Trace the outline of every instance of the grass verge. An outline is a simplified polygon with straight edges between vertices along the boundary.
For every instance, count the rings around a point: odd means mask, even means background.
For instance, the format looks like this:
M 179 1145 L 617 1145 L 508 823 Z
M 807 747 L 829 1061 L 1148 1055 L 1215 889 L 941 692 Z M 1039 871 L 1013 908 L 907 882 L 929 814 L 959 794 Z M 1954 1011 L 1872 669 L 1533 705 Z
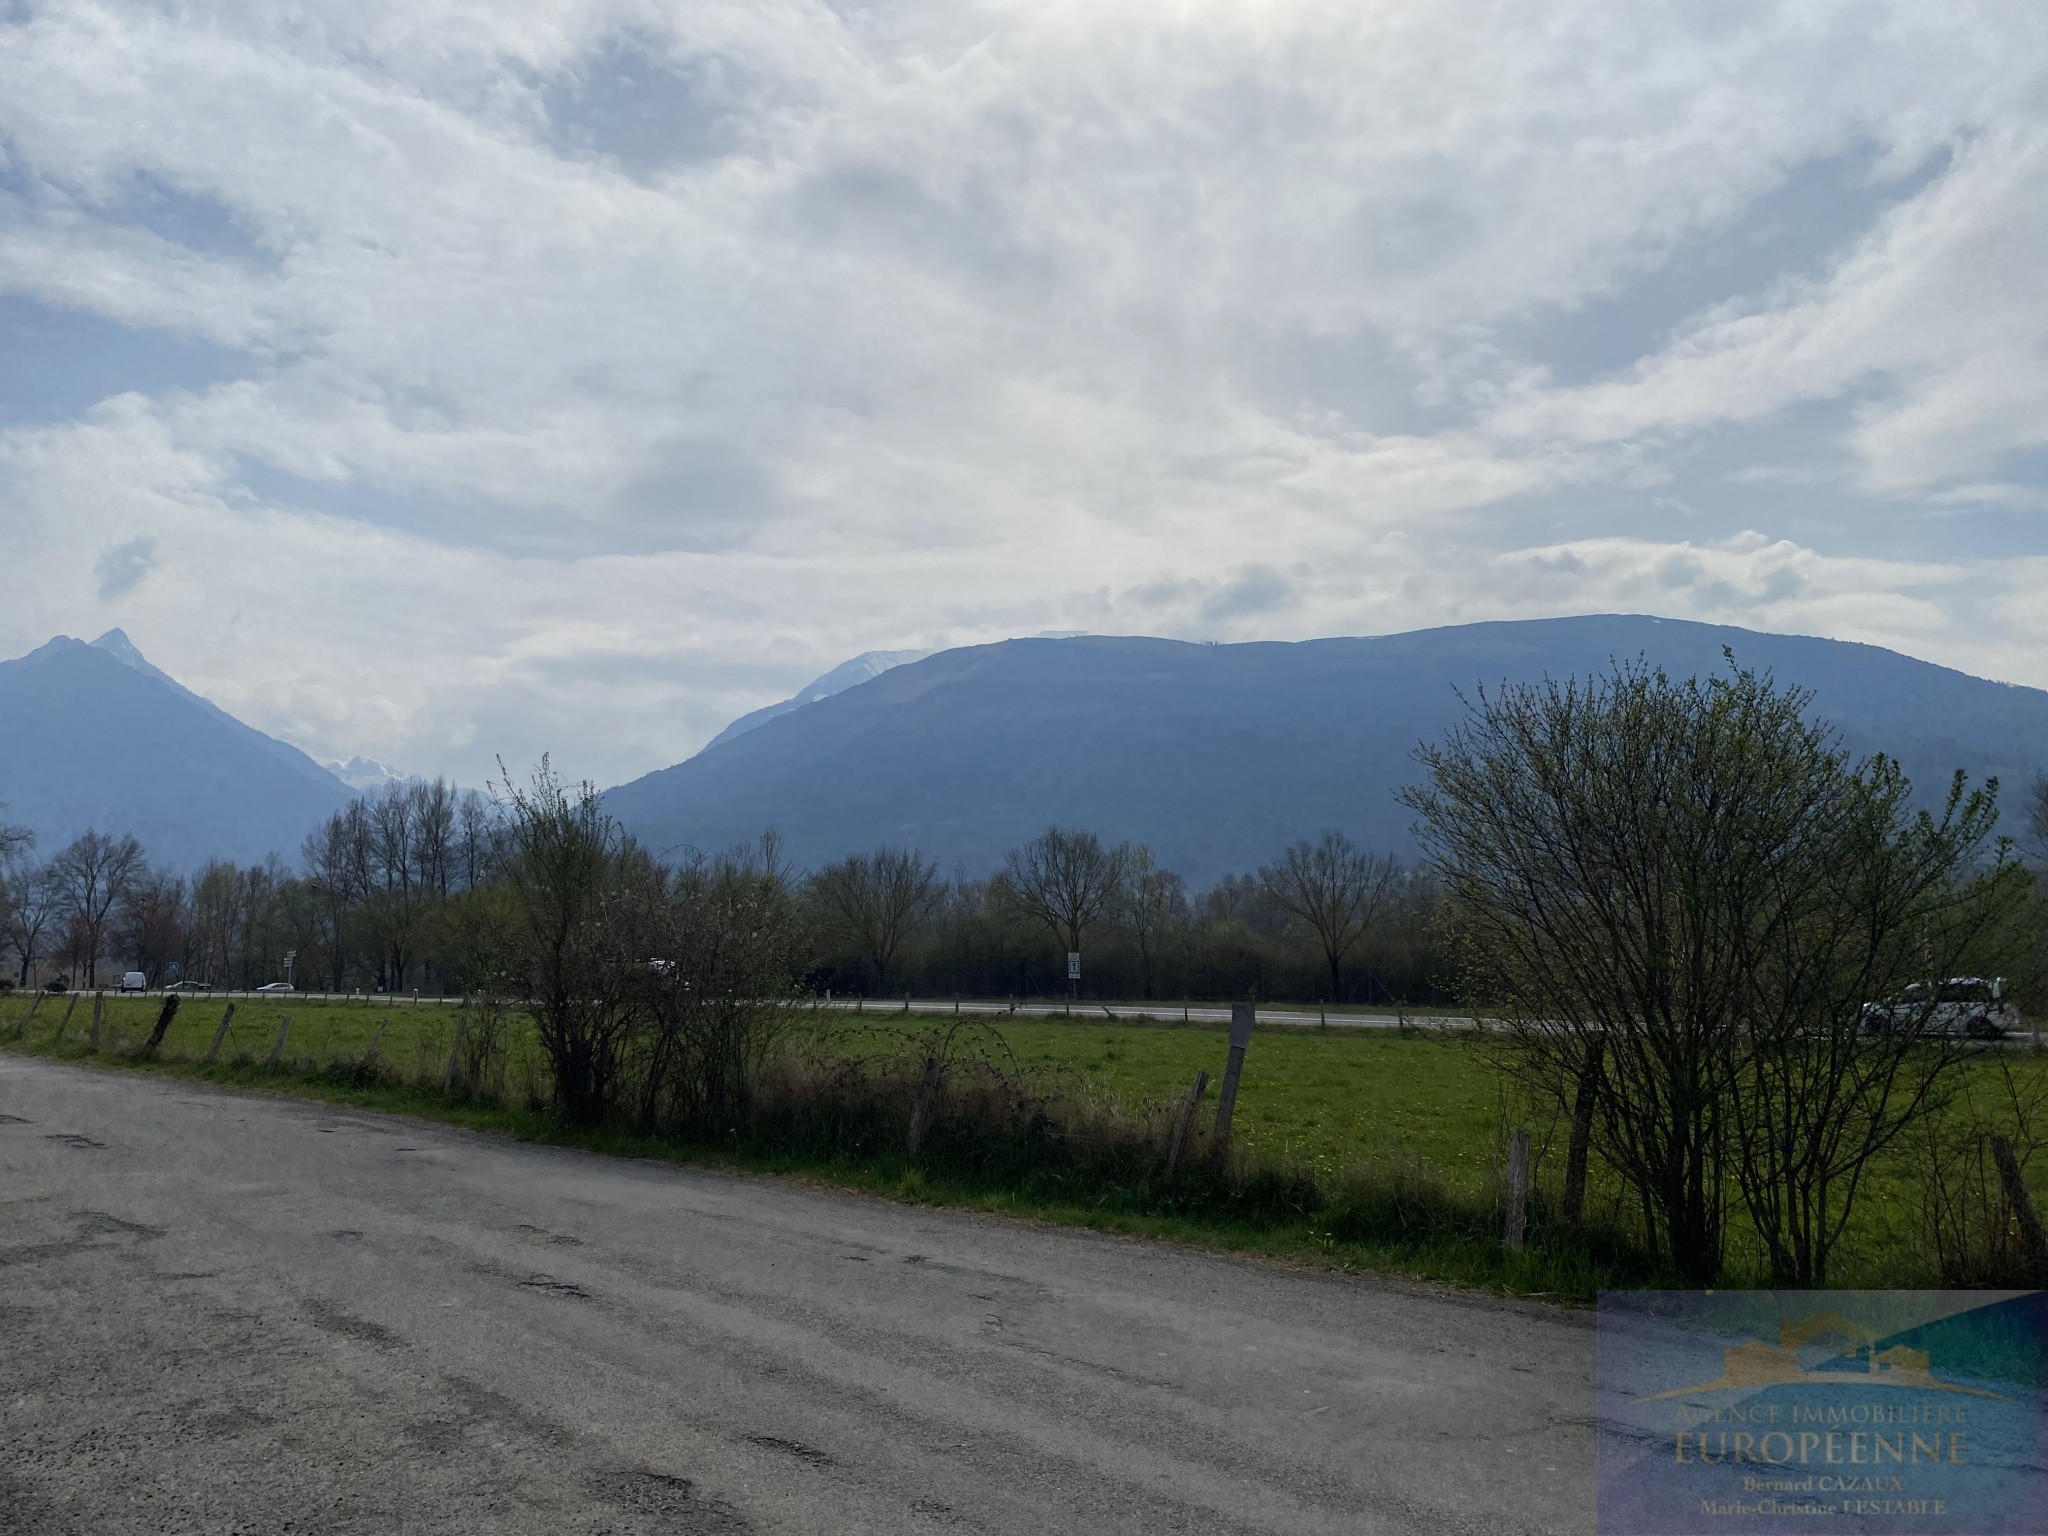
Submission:
M 939 1122 L 916 1158 L 903 1153 L 901 1124 L 912 1087 L 894 1032 L 840 1024 L 802 1032 L 750 1135 L 708 1145 L 620 1129 L 570 1127 L 535 1101 L 530 1042 L 514 1040 L 488 1094 L 442 1086 L 456 1024 L 450 1010 L 378 1010 L 287 1001 L 239 1006 L 217 1059 L 206 1061 L 222 1009 L 187 1004 L 151 1058 L 139 1054 L 158 1006 L 155 999 L 106 999 L 95 1048 L 85 1002 L 66 1026 L 60 1009 L 0 1008 L 0 1047 L 67 1062 L 145 1072 L 416 1117 L 522 1140 L 692 1165 L 794 1177 L 898 1200 L 1021 1217 L 1192 1245 L 1335 1271 L 1392 1275 L 1499 1293 L 1588 1303 L 1602 1286 L 1645 1281 L 1641 1260 L 1613 1234 L 1543 1231 L 1518 1255 L 1499 1243 L 1497 1202 L 1485 1178 L 1470 1170 L 1450 1181 L 1386 1136 L 1362 1157 L 1335 1123 L 1317 1129 L 1317 1076 L 1338 1070 L 1338 1098 L 1358 1096 L 1341 1077 L 1417 1086 L 1448 1069 L 1421 1039 L 1262 1038 L 1258 1094 L 1241 1099 L 1240 1148 L 1228 1164 L 1195 1154 L 1168 1180 L 1156 1159 L 1158 1121 L 1218 1044 L 1215 1031 L 1109 1030 L 1048 1024 L 1004 1025 L 1001 1045 L 1030 1092 L 1013 1101 L 1011 1119 L 957 1114 Z M 823 1063 L 843 1085 L 850 1066 L 859 1080 L 827 1106 L 815 1081 Z M 1033 1129 L 1050 1103 L 1063 1105 L 1063 1128 L 1051 1139 Z M 268 1062 L 287 1014 L 293 1019 L 276 1066 Z M 1481 1106 L 1473 1099 L 1462 1122 L 1472 1131 Z M 1436 1084 L 1436 1097 L 1457 1096 L 1449 1079 Z M 910 1033 L 942 1024 L 911 1017 Z
M 91 998 L 0 998 L 0 1046 L 67 1060 L 131 1067 L 417 1116 L 524 1139 L 675 1162 L 792 1175 L 899 1199 L 1082 1225 L 1336 1269 L 1393 1274 L 1500 1292 L 1589 1302 L 1600 1287 L 1659 1282 L 1626 1239 L 1626 1191 L 1595 1167 L 1592 1230 L 1569 1230 L 1543 1219 L 1561 1173 L 1563 1128 L 1526 1101 L 1464 1033 L 1264 1031 L 1254 1040 L 1238 1105 L 1236 1161 L 1222 1173 L 1198 1156 L 1171 1181 L 1159 1169 L 1163 1132 L 1196 1070 L 1220 1074 L 1225 1050 L 1218 1025 L 800 1013 L 767 1112 L 749 1137 L 712 1144 L 561 1124 L 544 1106 L 546 1073 L 529 1020 L 512 1019 L 486 1072 L 465 1061 L 456 1078 L 488 1084 L 488 1092 L 445 1089 L 459 1014 L 455 1008 L 293 998 L 239 999 L 215 1061 L 208 1063 L 225 1005 L 203 997 L 184 1004 L 151 1063 L 135 1059 L 161 1004 L 154 998 L 106 998 L 94 1047 Z M 1944 1284 L 1924 1237 L 1925 1172 L 1914 1146 L 1904 1143 L 1870 1175 L 1831 1280 L 1842 1287 L 1923 1287 Z M 950 1036 L 949 1049 L 1010 1095 L 984 1096 L 982 1121 L 941 1124 L 916 1159 L 901 1151 L 917 1062 L 935 1039 Z M 1500 1244 L 1499 1178 L 1508 1129 L 1520 1124 L 1535 1131 L 1537 1194 L 1532 1246 L 1513 1256 Z M 1732 1213 L 1727 1288 L 1765 1284 L 1763 1256 L 1739 1210 Z M 1061 1123 L 1050 1136 L 1031 1129 L 1031 1117 L 1047 1110 Z M 2023 1069 L 2039 1075 L 2048 1062 L 2025 1057 Z M 1213 1084 L 1200 1123 L 1214 1111 Z

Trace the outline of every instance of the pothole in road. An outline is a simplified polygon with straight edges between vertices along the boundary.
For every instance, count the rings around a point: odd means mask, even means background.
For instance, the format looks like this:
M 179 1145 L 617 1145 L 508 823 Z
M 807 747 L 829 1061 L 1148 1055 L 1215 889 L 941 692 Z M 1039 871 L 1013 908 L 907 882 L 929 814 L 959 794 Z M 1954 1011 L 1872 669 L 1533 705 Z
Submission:
M 745 1437 L 749 1444 L 785 1454 L 818 1466 L 835 1467 L 839 1465 L 837 1459 L 825 1452 L 782 1437 L 767 1435 L 750 1435 Z
M 590 1293 L 578 1285 L 543 1275 L 534 1275 L 516 1282 L 518 1287 L 577 1299 L 590 1299 Z
M 387 1349 L 403 1347 L 405 1341 L 399 1335 L 377 1323 L 354 1316 L 324 1301 L 312 1300 L 305 1305 L 308 1320 L 321 1331 Z
M 582 1240 L 571 1235 L 553 1232 L 547 1229 L 528 1223 L 515 1224 L 512 1230 L 530 1237 L 537 1238 L 555 1246 L 582 1247 Z

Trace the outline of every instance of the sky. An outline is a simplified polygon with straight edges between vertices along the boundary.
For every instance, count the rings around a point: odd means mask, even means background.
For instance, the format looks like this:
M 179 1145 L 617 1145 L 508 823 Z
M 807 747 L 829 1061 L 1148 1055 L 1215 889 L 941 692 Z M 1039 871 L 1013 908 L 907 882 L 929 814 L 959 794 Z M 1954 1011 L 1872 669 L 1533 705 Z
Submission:
M 252 724 L 309 748 L 482 783 L 498 755 L 612 783 L 686 757 L 728 721 L 867 649 L 930 649 L 1058 630 L 1280 640 L 1560 614 L 1637 611 L 1878 643 L 1983 675 L 2048 687 L 2048 12 L 2031 4 L 1368 0 L 871 4 L 522 0 L 0 1 L 0 656 L 119 625 L 155 663 Z

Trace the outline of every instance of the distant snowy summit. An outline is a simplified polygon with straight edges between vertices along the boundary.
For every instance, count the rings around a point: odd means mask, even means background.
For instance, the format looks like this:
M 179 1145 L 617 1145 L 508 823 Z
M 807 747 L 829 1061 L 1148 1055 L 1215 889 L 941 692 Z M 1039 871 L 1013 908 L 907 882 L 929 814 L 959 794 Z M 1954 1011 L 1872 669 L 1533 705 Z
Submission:
M 703 750 L 708 750 L 752 730 L 769 720 L 855 687 L 899 666 L 923 660 L 932 653 L 918 650 L 877 650 L 864 653 L 830 670 L 788 699 L 753 711 L 736 719 L 708 743 Z
M 357 754 L 341 760 L 323 760 L 322 765 L 345 785 L 359 793 L 373 791 L 389 784 L 404 782 L 409 776 L 380 761 Z

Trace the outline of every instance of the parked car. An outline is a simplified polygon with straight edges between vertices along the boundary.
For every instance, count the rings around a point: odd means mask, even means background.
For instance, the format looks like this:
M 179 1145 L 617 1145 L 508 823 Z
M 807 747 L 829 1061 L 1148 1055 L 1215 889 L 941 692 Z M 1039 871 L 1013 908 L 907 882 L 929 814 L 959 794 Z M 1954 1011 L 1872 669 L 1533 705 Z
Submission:
M 148 989 L 147 977 L 143 971 L 128 971 L 123 975 L 118 988 L 120 993 L 146 993 Z
M 255 989 L 259 993 L 293 993 L 295 989 L 292 983 L 279 981 L 262 985 Z
M 1915 983 L 1887 1001 L 1866 1003 L 1862 1010 L 1862 1029 L 1871 1034 L 1902 1030 L 1960 1038 L 1997 1039 L 2018 1026 L 2018 1014 L 2004 1000 L 2003 978 L 1959 977 L 1936 984 Z

